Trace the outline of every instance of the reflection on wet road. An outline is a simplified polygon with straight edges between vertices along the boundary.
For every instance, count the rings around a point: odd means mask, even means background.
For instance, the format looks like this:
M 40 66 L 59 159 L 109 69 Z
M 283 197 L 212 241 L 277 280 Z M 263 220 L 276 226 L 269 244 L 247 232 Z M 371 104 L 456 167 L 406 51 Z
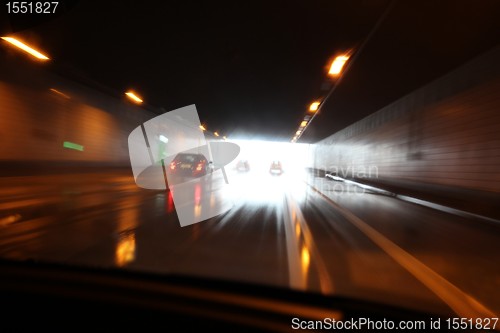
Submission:
M 137 187 L 128 171 L 23 177 L 4 177 L 0 185 L 0 256 L 15 259 L 35 259 L 101 267 L 114 267 L 151 272 L 184 274 L 250 282 L 371 300 L 443 314 L 455 313 L 464 316 L 493 316 L 500 312 L 500 269 L 497 264 L 500 247 L 500 234 L 496 225 L 454 216 L 373 193 L 362 193 L 359 188 L 307 175 L 290 175 L 272 176 L 265 172 L 229 173 L 230 184 L 222 189 L 224 197 L 233 205 L 232 209 L 212 219 L 180 228 L 171 192 L 144 190 Z M 191 209 L 194 216 L 217 204 L 202 181 L 191 184 L 193 196 L 182 209 Z

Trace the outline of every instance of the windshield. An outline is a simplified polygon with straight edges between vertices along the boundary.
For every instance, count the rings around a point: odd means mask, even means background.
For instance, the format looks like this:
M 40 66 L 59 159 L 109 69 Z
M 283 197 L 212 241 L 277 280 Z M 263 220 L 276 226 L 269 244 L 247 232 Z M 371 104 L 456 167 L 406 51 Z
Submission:
M 44 18 L 20 11 L 16 2 L 2 5 L 0 55 L 0 258 L 63 263 L 71 267 L 94 267 L 220 279 L 376 302 L 438 315 L 473 318 L 497 317 L 500 312 L 500 208 L 500 118 L 498 114 L 500 83 L 500 1 L 360 1 L 128 1 L 59 1 Z

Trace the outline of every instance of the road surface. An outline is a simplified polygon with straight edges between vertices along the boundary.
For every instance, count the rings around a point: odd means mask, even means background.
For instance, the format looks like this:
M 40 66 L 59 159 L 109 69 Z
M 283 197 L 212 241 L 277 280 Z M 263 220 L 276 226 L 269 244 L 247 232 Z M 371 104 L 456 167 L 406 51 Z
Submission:
M 183 274 L 249 282 L 377 301 L 443 315 L 492 317 L 500 314 L 500 267 L 497 262 L 500 251 L 499 227 L 491 223 L 456 216 L 363 190 L 357 187 L 307 174 L 274 176 L 254 170 L 247 173 L 229 172 L 228 198 L 234 207 L 220 216 L 185 227 L 180 226 L 170 192 L 139 189 L 128 170 L 103 171 L 90 173 L 3 177 L 0 185 L 0 256 L 18 260 L 32 259 L 96 267 L 112 267 L 165 274 Z

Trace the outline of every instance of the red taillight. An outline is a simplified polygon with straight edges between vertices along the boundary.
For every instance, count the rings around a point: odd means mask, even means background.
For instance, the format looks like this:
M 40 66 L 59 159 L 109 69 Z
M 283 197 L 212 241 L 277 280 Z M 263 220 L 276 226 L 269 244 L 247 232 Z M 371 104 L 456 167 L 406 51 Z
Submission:
M 176 168 L 176 164 L 173 162 L 170 163 L 170 168 L 171 170 L 175 170 Z
M 196 171 L 202 171 L 204 164 L 205 163 L 202 162 L 198 163 L 197 168 L 196 166 Z

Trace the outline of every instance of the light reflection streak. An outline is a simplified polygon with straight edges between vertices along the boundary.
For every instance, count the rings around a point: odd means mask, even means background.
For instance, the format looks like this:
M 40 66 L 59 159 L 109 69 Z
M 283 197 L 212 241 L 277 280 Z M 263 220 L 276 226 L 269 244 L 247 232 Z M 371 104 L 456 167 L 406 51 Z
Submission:
M 173 190 L 171 189 L 172 190 L 168 191 L 166 203 L 167 213 L 171 213 L 175 211 L 175 208 L 173 200 Z
M 0 226 L 5 226 L 16 222 L 22 219 L 22 216 L 19 214 L 12 214 L 14 215 L 10 215 L 3 218 L 0 218 Z
M 56 94 L 67 99 L 71 99 L 69 98 L 71 97 L 58 90 L 53 88 L 50 88 L 50 92 L 51 91 Z
M 136 250 L 136 246 L 135 229 L 138 225 L 139 221 L 139 201 L 134 195 L 123 200 L 120 204 L 121 207 L 117 226 L 119 238 L 115 250 L 115 264 L 120 267 L 122 267 L 135 260 Z
M 296 237 L 299 239 L 301 236 L 301 231 L 300 224 L 296 222 L 295 225 L 295 229 Z
M 216 199 L 214 194 L 212 193 L 214 192 L 211 192 L 210 197 L 210 208 L 213 208 L 215 205 L 215 199 Z
M 310 263 L 310 252 L 308 248 L 304 243 L 301 250 L 301 257 L 300 255 L 301 261 L 301 271 L 303 276 L 304 282 L 307 286 L 308 275 Z
M 120 267 L 122 267 L 131 262 L 135 260 L 136 250 L 136 241 L 134 232 L 130 232 L 126 233 L 120 234 L 120 238 L 116 247 L 115 256 L 115 264 Z
M 315 244 L 310 230 L 299 206 L 295 198 L 291 195 L 287 194 L 287 198 L 289 214 L 291 220 L 290 222 L 295 231 L 295 238 L 291 240 L 296 243 L 295 251 L 297 251 L 296 255 L 291 255 L 290 258 L 295 258 L 299 271 L 295 271 L 295 275 L 300 278 L 300 284 L 303 289 L 307 288 L 308 279 L 311 267 L 311 261 L 314 257 L 313 266 L 319 279 L 320 286 L 322 293 L 327 294 L 332 293 L 334 287 L 325 265 L 324 259 L 320 254 Z
M 120 204 L 121 209 L 119 211 L 117 231 L 119 233 L 129 230 L 135 229 L 139 223 L 139 206 L 138 208 L 139 203 L 137 197 L 131 196 L 122 201 Z
M 201 210 L 202 208 L 200 204 L 195 204 L 194 209 L 194 216 L 198 218 L 199 217 L 201 216 Z
M 194 204 L 195 202 L 194 209 L 194 216 L 198 218 L 199 217 L 201 216 L 202 205 L 201 204 L 201 186 L 198 182 L 195 186 L 194 191 Z

